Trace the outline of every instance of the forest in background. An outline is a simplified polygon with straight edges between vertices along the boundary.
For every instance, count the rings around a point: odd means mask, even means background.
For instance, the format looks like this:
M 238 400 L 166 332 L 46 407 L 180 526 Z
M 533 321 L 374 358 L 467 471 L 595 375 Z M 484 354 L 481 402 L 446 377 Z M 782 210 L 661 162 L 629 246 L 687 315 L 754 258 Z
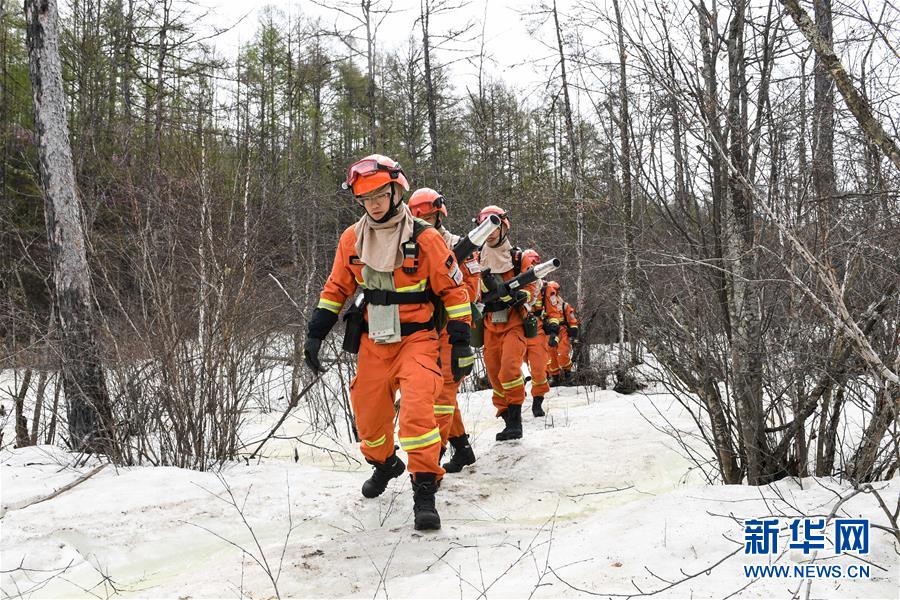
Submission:
M 603 365 L 579 355 L 580 381 L 593 384 L 608 369 L 622 382 L 643 348 L 660 364 L 659 377 L 693 415 L 716 461 L 696 461 L 710 481 L 759 484 L 791 475 L 841 475 L 860 482 L 891 477 L 900 466 L 898 419 L 900 235 L 899 166 L 858 122 L 784 1 L 705 0 L 677 5 L 610 0 L 532 6 L 526 17 L 556 58 L 541 93 L 527 95 L 490 69 L 478 23 L 454 32 L 447 13 L 475 8 L 446 1 L 421 0 L 415 31 L 393 30 L 389 2 L 329 2 L 344 28 L 272 8 L 261 12 L 254 38 L 231 61 L 212 53 L 212 40 L 198 33 L 196 12 L 173 0 L 73 0 L 63 6 L 60 36 L 71 145 L 84 222 L 103 359 L 115 418 L 114 443 L 124 462 L 206 467 L 237 457 L 236 437 L 258 365 L 286 335 L 301 349 L 305 318 L 331 265 L 336 239 L 360 212 L 340 186 L 347 164 L 375 151 L 399 160 L 415 187 L 432 186 L 449 198 L 451 230 L 462 234 L 479 208 L 494 203 L 510 209 L 514 242 L 565 261 L 559 276 L 566 299 L 578 305 L 588 344 L 619 342 L 619 353 Z M 5 368 L 25 369 L 20 398 L 33 384 L 42 399 L 61 363 L 29 76 L 24 17 L 19 6 L 0 0 L 0 190 L 0 330 Z M 890 4 L 821 1 L 806 9 L 891 141 L 898 138 L 898 10 Z M 59 386 L 40 413 L 21 415 L 16 444 L 58 441 Z M 478 70 L 477 85 L 456 86 L 453 63 L 462 52 Z M 864 423 L 849 423 L 842 417 L 850 405 L 863 409 Z M 310 378 L 297 368 L 291 390 L 296 398 Z

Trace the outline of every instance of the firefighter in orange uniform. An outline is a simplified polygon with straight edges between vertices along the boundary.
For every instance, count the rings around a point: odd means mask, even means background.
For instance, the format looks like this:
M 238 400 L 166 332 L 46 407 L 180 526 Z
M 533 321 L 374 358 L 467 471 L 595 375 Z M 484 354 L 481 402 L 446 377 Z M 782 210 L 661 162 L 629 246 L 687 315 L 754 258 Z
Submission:
M 436 229 L 414 219 L 401 197 L 410 186 L 398 162 L 376 153 L 350 166 L 344 187 L 350 189 L 365 213 L 359 221 L 345 230 L 341 236 L 331 270 L 309 324 L 304 353 L 307 365 L 317 374 L 323 371 L 319 358 L 321 343 L 337 320 L 343 304 L 362 287 L 364 315 L 354 312 L 366 332 L 359 338 L 357 375 L 351 383 L 350 396 L 363 455 L 374 468 L 372 476 L 362 485 L 362 494 L 369 499 L 383 493 L 389 481 L 403 474 L 406 466 L 394 451 L 395 392 L 400 391 L 399 445 L 407 454 L 414 496 L 415 529 L 440 529 L 440 518 L 435 506 L 435 493 L 444 471 L 439 465 L 440 431 L 435 420 L 434 403 L 442 388 L 438 337 L 431 294 L 441 298 L 449 315 L 447 330 L 451 348 L 451 367 L 456 380 L 471 372 L 475 356 L 469 344 L 471 316 L 469 300 L 457 262 Z
M 570 385 L 573 379 L 571 353 L 571 343 L 578 338 L 579 326 L 574 307 L 563 299 L 559 293 L 558 282 L 549 282 L 554 285 L 548 302 L 553 306 L 550 316 L 551 329 L 552 333 L 549 334 L 550 358 L 549 369 L 553 385 Z
M 531 376 L 532 413 L 534 417 L 540 417 L 545 415 L 542 405 L 545 396 L 550 390 L 548 379 L 548 368 L 549 356 L 548 337 L 543 328 L 539 328 L 537 337 L 526 338 L 527 348 L 526 356 Z M 543 281 L 538 281 L 539 290 L 532 309 L 532 315 L 540 322 L 544 315 L 544 298 L 547 287 Z M 523 258 L 529 262 L 536 264 L 541 262 L 539 254 L 533 249 L 528 249 L 523 252 Z
M 511 291 L 504 283 L 536 264 L 533 256 L 524 257 L 522 251 L 512 245 L 509 239 L 510 220 L 506 211 L 492 204 L 482 209 L 477 219 L 479 224 L 492 215 L 497 215 L 501 221 L 500 227 L 491 234 L 481 251 L 480 262 L 482 270 L 481 294 L 499 292 L 500 299 L 484 305 L 484 358 L 488 375 L 493 391 L 492 399 L 498 417 L 503 417 L 505 424 L 504 429 L 496 435 L 497 442 L 522 438 L 521 410 L 525 397 L 524 378 L 521 369 L 527 349 L 523 318 L 527 314 L 536 297 L 538 281 Z
M 442 331 L 440 339 L 441 345 L 441 363 L 443 375 L 443 389 L 434 406 L 435 416 L 441 433 L 442 455 L 449 443 L 454 449 L 453 455 L 449 461 L 442 465 L 446 473 L 456 473 L 461 471 L 463 467 L 473 464 L 476 459 L 470 443 L 457 402 L 457 392 L 461 382 L 454 378 L 451 367 L 451 353 L 452 347 L 446 333 Z M 440 232 L 451 251 L 461 238 L 451 233 L 444 227 L 443 218 L 449 216 L 445 198 L 438 192 L 430 188 L 422 188 L 415 191 L 409 198 L 408 205 L 413 215 L 424 220 L 433 226 Z M 463 261 L 460 266 L 470 302 L 477 300 L 481 269 L 476 255 Z

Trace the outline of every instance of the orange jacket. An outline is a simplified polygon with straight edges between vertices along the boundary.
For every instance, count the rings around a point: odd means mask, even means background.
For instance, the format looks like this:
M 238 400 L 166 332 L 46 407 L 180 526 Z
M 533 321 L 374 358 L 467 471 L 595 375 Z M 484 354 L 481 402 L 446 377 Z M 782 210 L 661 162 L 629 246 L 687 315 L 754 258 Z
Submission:
M 574 306 L 564 301 L 562 302 L 564 319 L 565 324 L 569 327 L 578 327 L 579 323 L 575 314 L 575 310 Z
M 442 300 L 447 310 L 449 319 L 471 324 L 471 309 L 467 289 L 463 284 L 463 273 L 439 232 L 430 227 L 423 230 L 416 240 L 419 247 L 418 268 L 413 274 L 406 274 L 400 266 L 393 271 L 395 289 L 399 292 L 417 292 L 430 290 Z M 356 254 L 356 244 L 355 225 L 351 225 L 341 235 L 331 272 L 321 292 L 318 307 L 338 314 L 346 300 L 354 294 L 363 281 L 362 271 L 364 264 Z M 400 319 L 401 323 L 421 323 L 429 321 L 433 317 L 434 307 L 430 301 L 416 304 L 399 304 Z
M 508 322 L 495 324 L 488 314 L 485 319 L 485 327 L 497 333 L 504 332 L 516 326 L 522 326 L 523 322 L 523 314 L 530 310 L 533 304 L 537 299 L 539 288 L 539 281 L 535 281 L 519 289 L 528 293 L 528 299 L 523 307 L 518 307 L 508 311 Z M 526 271 L 538 263 L 537 253 L 531 253 L 523 252 L 521 258 L 521 264 L 520 273 Z M 503 281 L 507 281 L 518 275 L 513 268 L 510 270 L 501 274 Z M 481 290 L 485 289 L 482 285 Z
M 479 253 L 476 251 L 473 255 L 466 260 L 460 265 L 463 276 L 463 281 L 469 296 L 470 302 L 476 302 L 480 294 L 481 268 L 479 261 Z
M 564 319 L 563 310 L 563 301 L 559 293 L 559 284 L 554 281 L 549 281 L 543 291 L 544 319 L 551 324 L 558 325 L 562 323 Z

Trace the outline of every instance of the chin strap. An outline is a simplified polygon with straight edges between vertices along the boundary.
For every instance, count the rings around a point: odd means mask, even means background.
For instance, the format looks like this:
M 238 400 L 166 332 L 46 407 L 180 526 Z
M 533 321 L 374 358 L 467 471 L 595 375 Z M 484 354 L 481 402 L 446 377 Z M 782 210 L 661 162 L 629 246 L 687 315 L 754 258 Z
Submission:
M 496 244 L 490 246 L 493 248 L 496 248 L 503 244 L 506 240 L 510 231 L 507 227 L 505 232 L 503 230 L 505 226 L 501 225 L 501 235 Z
M 387 221 L 396 215 L 398 211 L 399 207 L 402 202 L 402 197 L 395 202 L 397 195 L 397 186 L 391 183 L 391 207 L 381 219 L 375 220 L 376 223 L 383 223 Z

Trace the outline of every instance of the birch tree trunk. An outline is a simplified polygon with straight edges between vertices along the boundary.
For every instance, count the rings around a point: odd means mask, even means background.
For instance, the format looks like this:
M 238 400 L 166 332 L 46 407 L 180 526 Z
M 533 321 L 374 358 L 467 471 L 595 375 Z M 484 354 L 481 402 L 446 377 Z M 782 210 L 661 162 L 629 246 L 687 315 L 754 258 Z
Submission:
M 633 209 L 630 140 L 630 120 L 627 85 L 626 60 L 627 56 L 624 41 L 622 18 L 618 0 L 612 0 L 616 19 L 619 57 L 619 115 L 618 119 L 620 143 L 621 185 L 625 249 L 623 265 L 620 273 L 619 324 L 619 377 L 623 377 L 633 357 L 627 357 L 625 338 L 628 329 L 626 325 L 626 313 L 633 310 L 634 296 L 632 282 L 632 268 L 634 257 Z
M 439 173 L 440 162 L 439 155 L 437 119 L 437 103 L 434 82 L 434 77 L 431 56 L 432 52 L 430 30 L 431 6 L 430 0 L 421 0 L 420 7 L 420 19 L 422 31 L 425 88 L 426 92 L 426 104 L 428 116 L 428 130 L 431 149 L 432 176 L 435 180 L 434 189 L 440 189 L 441 181 Z
M 726 255 L 728 268 L 730 320 L 732 324 L 731 363 L 734 374 L 734 393 L 740 416 L 739 420 L 746 463 L 748 483 L 758 485 L 771 482 L 773 475 L 768 464 L 770 453 L 764 430 L 764 414 L 762 402 L 760 341 L 760 308 L 755 281 L 755 239 L 752 197 L 745 185 L 748 176 L 746 151 L 747 129 L 746 112 L 743 108 L 743 97 L 747 89 L 744 68 L 744 26 L 747 7 L 744 0 L 736 0 L 727 40 L 729 65 L 728 136 L 728 154 L 731 164 L 728 180 L 729 202 L 724 203 L 724 219 Z
M 40 161 L 40 172 L 60 334 L 63 383 L 68 406 L 69 442 L 74 451 L 105 452 L 116 459 L 112 413 L 95 332 L 95 319 L 81 203 L 76 192 L 73 162 L 69 141 L 58 39 L 58 13 L 56 0 L 26 0 L 25 5 L 29 67 Z

